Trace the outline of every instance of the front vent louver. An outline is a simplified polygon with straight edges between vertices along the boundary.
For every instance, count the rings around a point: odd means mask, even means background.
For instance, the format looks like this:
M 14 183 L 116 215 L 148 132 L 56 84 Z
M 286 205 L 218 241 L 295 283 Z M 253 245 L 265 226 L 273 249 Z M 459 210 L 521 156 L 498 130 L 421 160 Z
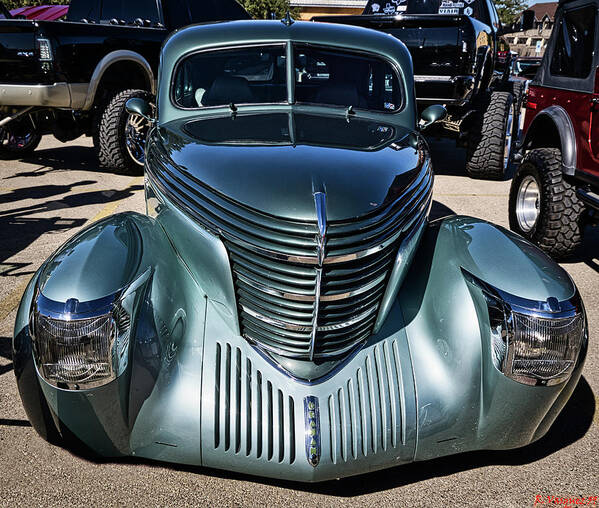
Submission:
M 238 455 L 282 463 L 293 464 L 295 460 L 295 406 L 294 399 L 273 386 L 271 382 L 263 379 L 262 374 L 242 352 L 240 348 L 232 348 L 230 344 L 216 343 L 214 409 L 214 448 Z
M 404 445 L 406 441 L 405 407 L 402 375 L 397 342 L 393 340 L 377 345 L 366 357 L 364 362 L 351 378 L 334 393 L 329 395 L 327 403 L 330 437 L 330 459 L 335 464 L 364 457 Z
M 431 202 L 433 177 L 430 165 L 426 160 L 399 198 L 366 216 L 342 222 L 330 222 L 327 227 L 324 259 L 319 259 L 318 222 L 298 222 L 274 217 L 244 206 L 210 189 L 187 172 L 176 167 L 153 149 L 149 155 L 148 176 L 152 184 L 195 220 L 222 238 L 229 252 L 236 292 L 242 334 L 251 343 L 268 352 L 291 358 L 307 360 L 339 357 L 350 352 L 371 335 L 379 308 L 401 239 L 423 221 Z

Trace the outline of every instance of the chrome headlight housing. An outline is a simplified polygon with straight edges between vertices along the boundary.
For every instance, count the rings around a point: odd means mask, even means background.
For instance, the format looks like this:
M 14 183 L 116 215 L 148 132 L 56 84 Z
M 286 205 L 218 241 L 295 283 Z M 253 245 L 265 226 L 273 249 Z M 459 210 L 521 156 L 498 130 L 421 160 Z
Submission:
M 463 270 L 466 279 L 481 291 L 487 305 L 490 329 L 491 358 L 494 366 L 506 376 L 518 382 L 529 385 L 556 385 L 569 379 L 577 365 L 580 354 L 586 346 L 588 338 L 587 321 L 582 301 L 578 292 L 569 300 L 560 302 L 555 298 L 540 302 L 520 298 L 495 288 Z
M 150 272 L 146 273 L 127 288 L 104 298 L 87 302 L 70 299 L 63 303 L 50 300 L 38 289 L 30 315 L 30 333 L 32 340 L 34 357 L 39 375 L 50 384 L 62 389 L 75 390 L 94 388 L 107 384 L 119 377 L 127 368 L 129 356 L 129 349 L 133 317 Z

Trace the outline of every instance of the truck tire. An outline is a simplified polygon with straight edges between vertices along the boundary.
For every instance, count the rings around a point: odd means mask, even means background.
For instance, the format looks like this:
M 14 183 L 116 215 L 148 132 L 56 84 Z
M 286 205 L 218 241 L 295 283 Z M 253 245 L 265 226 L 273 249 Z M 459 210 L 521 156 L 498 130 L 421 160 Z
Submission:
M 138 175 L 143 174 L 144 162 L 144 156 L 143 147 L 149 126 L 147 121 L 127 112 L 126 107 L 127 101 L 132 98 L 141 98 L 151 102 L 152 96 L 148 91 L 131 89 L 119 92 L 110 100 L 101 115 L 97 137 L 99 162 L 102 168 L 115 169 L 123 174 Z
M 31 120 L 22 121 L 16 120 L 4 127 L 0 127 L 0 158 L 5 159 L 17 159 L 23 156 L 33 153 L 38 146 L 41 140 L 41 135 L 36 132 Z
M 487 101 L 483 101 L 469 134 L 469 138 L 467 146 L 467 155 L 466 170 L 470 177 L 481 179 L 503 179 L 510 161 L 514 119 L 514 101 L 511 93 L 498 91 L 492 93 Z
M 509 203 L 509 218 L 510 228 L 534 243 L 555 259 L 563 259 L 573 254 L 582 243 L 585 213 L 585 207 L 582 201 L 578 198 L 575 187 L 564 178 L 561 166 L 561 150 L 554 148 L 539 148 L 527 152 L 512 182 Z

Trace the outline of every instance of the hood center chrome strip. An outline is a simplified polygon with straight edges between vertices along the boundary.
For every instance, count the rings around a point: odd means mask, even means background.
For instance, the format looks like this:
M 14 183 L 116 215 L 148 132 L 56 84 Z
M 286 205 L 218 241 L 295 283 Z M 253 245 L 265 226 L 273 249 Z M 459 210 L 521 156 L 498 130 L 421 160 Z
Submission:
M 318 246 L 318 267 L 316 271 L 315 298 L 314 305 L 312 327 L 309 354 L 310 361 L 313 361 L 316 347 L 316 341 L 318 329 L 318 320 L 322 279 L 322 268 L 326 253 L 327 216 L 326 209 L 326 192 L 319 191 L 314 193 L 314 199 L 318 224 L 317 244 Z

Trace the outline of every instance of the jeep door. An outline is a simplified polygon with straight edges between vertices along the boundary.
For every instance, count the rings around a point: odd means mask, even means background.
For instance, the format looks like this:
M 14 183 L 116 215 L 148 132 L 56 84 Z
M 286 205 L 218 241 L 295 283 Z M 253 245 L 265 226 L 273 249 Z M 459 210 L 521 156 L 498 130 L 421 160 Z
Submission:
M 577 148 L 577 167 L 599 177 L 599 104 L 595 104 L 594 99 L 599 97 L 599 82 L 596 83 L 597 66 L 598 20 L 596 3 L 583 0 L 567 3 L 561 11 L 559 11 L 548 48 L 537 78 L 543 86 L 537 88 L 534 81 L 529 94 L 529 108 L 536 105 L 536 112 L 540 112 L 552 105 L 561 106 L 568 114 L 575 131 Z M 532 118 L 527 115 L 527 129 Z

